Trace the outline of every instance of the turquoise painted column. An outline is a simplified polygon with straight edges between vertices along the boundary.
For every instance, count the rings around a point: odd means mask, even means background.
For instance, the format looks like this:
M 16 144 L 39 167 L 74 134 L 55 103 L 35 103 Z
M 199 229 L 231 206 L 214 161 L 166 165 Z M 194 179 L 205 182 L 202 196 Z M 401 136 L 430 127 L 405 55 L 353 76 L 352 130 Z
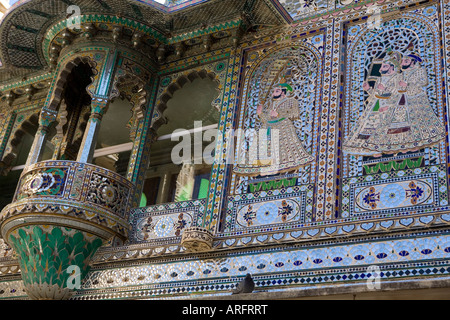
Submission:
M 0 111 L 0 168 L 0 176 L 2 175 L 4 176 L 8 174 L 11 168 L 9 164 L 5 162 L 5 151 L 6 147 L 11 135 L 11 130 L 13 126 L 16 119 L 16 114 L 12 111 L 8 114 L 4 109 Z M 3 117 L 3 122 L 2 120 Z
M 109 104 L 113 97 L 112 91 L 114 78 L 118 56 L 117 50 L 112 49 L 108 54 L 100 75 L 98 83 L 93 92 L 89 92 L 92 98 L 91 107 L 91 115 L 88 121 L 83 138 L 82 144 L 77 157 L 77 162 L 88 163 L 92 162 L 102 118 L 105 112 L 107 111 Z
M 145 172 L 148 167 L 150 159 L 150 148 L 157 138 L 156 132 L 151 128 L 152 112 L 157 88 L 155 79 L 151 77 L 147 84 L 143 89 L 147 93 L 146 100 L 144 107 L 137 110 L 136 119 L 137 122 L 132 151 L 128 165 L 127 178 L 130 181 L 136 186 L 136 192 L 132 200 L 133 206 L 138 208 L 145 179 Z
M 4 109 L 0 109 L 0 159 L 3 159 L 4 153 L 11 134 L 11 130 L 13 126 L 16 119 L 16 113 L 13 111 L 8 112 Z
M 41 161 L 44 150 L 45 144 L 47 140 L 50 126 L 56 121 L 57 111 L 47 109 L 43 108 L 40 115 L 39 122 L 39 126 L 34 138 L 33 143 L 26 162 L 26 166 L 34 164 Z
M 90 163 L 92 162 L 97 140 L 102 118 L 104 113 L 106 112 L 109 104 L 109 100 L 105 99 L 93 100 L 91 106 L 91 114 L 86 127 L 82 142 L 76 161 L 84 163 Z

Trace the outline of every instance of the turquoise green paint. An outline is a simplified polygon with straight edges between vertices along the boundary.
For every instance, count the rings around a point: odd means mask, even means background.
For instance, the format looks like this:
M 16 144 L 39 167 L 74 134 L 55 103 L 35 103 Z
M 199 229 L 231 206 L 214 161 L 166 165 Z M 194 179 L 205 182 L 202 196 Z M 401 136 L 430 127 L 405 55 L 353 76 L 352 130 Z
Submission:
M 217 171 L 214 177 L 213 171 L 210 176 L 215 178 L 214 189 L 210 188 L 205 207 L 206 209 L 204 214 L 202 218 L 202 226 L 208 228 L 206 229 L 211 229 L 210 225 L 213 219 L 214 213 L 214 209 L 216 202 L 216 193 L 217 183 L 219 180 L 218 176 L 219 176 L 218 172 L 222 163 L 218 163 L 216 169 Z M 225 118 L 227 118 L 229 110 L 229 106 L 231 102 L 235 97 L 231 95 L 231 91 L 232 85 L 228 86 L 225 86 L 222 92 L 221 100 L 222 102 L 221 108 L 220 117 L 225 113 Z M 224 83 L 231 83 L 235 69 L 239 69 L 239 56 L 234 56 L 234 59 L 227 61 L 227 74 Z M 217 140 L 216 145 L 216 150 L 223 150 L 223 141 L 221 146 Z M 230 93 L 225 101 L 225 94 L 226 92 Z M 213 168 L 216 163 L 216 159 L 213 164 Z M 225 125 L 222 130 L 226 130 Z M 208 197 L 211 193 L 212 198 Z M 207 208 L 211 205 L 211 209 Z M 218 129 L 220 130 L 220 126 Z
M 112 55 L 109 51 L 102 69 L 97 88 L 96 95 L 106 97 L 108 96 L 114 74 L 116 59 L 117 61 L 118 54 L 117 50 L 113 50 Z
M 216 32 L 223 31 L 231 29 L 238 27 L 243 23 L 240 19 L 235 21 L 231 21 L 221 24 L 187 33 L 173 37 L 169 39 L 168 38 L 168 43 L 171 44 L 176 43 L 181 41 L 185 41 L 189 39 L 198 37 L 207 34 L 211 34 Z
M 208 193 L 209 187 L 209 180 L 207 179 L 201 179 L 201 181 L 199 189 L 198 199 L 202 199 L 206 198 Z
M 67 268 L 72 265 L 79 266 L 81 273 L 82 280 L 90 269 L 89 263 L 90 259 L 102 244 L 102 240 L 98 238 L 94 238 L 92 242 L 87 241 L 82 232 L 75 232 L 72 237 L 64 234 L 61 227 L 54 227 L 47 233 L 39 226 L 19 228 L 17 236 L 10 235 L 9 241 L 18 256 L 23 281 L 25 286 L 37 283 L 46 283 L 50 285 L 57 285 L 62 288 L 67 287 L 67 280 L 70 275 L 67 271 Z M 66 231 L 71 231 L 68 227 Z
M 418 168 L 422 165 L 423 157 L 420 157 L 416 159 L 406 159 L 399 161 L 391 161 L 384 163 L 378 163 L 374 165 L 364 165 L 365 173 L 368 174 L 374 174 L 379 172 L 383 173 L 392 171 L 403 170 L 407 168 L 412 169 Z
M 140 203 L 139 207 L 146 207 L 147 205 L 147 199 L 145 194 L 143 192 L 141 195 Z
M 149 130 L 151 122 L 152 109 L 156 95 L 157 89 L 157 82 L 153 76 L 149 82 L 148 87 L 145 88 L 150 94 L 145 108 L 146 112 L 144 119 L 141 120 L 137 126 L 137 133 L 134 145 L 133 146 L 132 154 L 135 153 L 135 157 L 134 160 L 129 162 L 127 173 L 127 179 L 135 185 L 135 191 L 132 202 L 132 207 L 138 206 L 140 200 L 139 195 L 143 188 L 144 178 L 144 172 L 148 165 L 150 144 L 148 140 L 150 139 L 149 134 Z M 129 219 L 133 218 L 130 215 Z
M 177 66 L 162 70 L 161 71 L 157 73 L 160 77 L 161 76 L 175 72 L 178 72 L 182 70 L 189 69 L 193 67 L 198 67 L 199 63 L 200 65 L 205 64 L 212 63 L 219 60 L 225 59 L 230 57 L 230 52 L 226 52 L 226 53 L 219 55 L 213 55 L 209 58 L 205 59 L 198 59 L 198 57 L 196 57 L 192 58 L 192 62 L 183 61 L 183 63 Z
M 261 191 L 265 191 L 283 188 L 292 187 L 296 185 L 297 179 L 298 178 L 294 178 L 290 179 L 286 178 L 286 179 L 267 181 L 266 183 L 265 181 L 256 183 L 249 184 L 250 192 L 252 193 Z
M 28 86 L 28 85 L 51 79 L 54 77 L 54 73 L 50 72 L 42 75 L 30 78 L 26 78 L 28 79 L 24 81 L 20 81 L 10 82 L 11 83 L 5 82 L 5 84 L 1 87 L 1 91 L 7 91 L 15 88 Z

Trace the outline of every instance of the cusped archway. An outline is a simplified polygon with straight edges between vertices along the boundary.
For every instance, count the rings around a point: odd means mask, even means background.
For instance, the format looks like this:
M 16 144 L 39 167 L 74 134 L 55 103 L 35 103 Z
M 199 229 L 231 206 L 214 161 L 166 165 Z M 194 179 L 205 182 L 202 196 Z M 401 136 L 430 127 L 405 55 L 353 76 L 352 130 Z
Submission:
M 187 201 L 206 197 L 208 190 L 211 168 L 211 163 L 205 161 L 203 151 L 215 143 L 215 137 L 219 120 L 219 111 L 217 107 L 217 101 L 221 88 L 221 84 L 215 73 L 204 70 L 195 70 L 179 75 L 166 87 L 157 100 L 152 127 L 156 131 L 158 138 L 152 145 L 150 152 L 150 164 L 146 174 L 146 180 L 144 184 L 144 192 L 148 205 L 168 202 Z

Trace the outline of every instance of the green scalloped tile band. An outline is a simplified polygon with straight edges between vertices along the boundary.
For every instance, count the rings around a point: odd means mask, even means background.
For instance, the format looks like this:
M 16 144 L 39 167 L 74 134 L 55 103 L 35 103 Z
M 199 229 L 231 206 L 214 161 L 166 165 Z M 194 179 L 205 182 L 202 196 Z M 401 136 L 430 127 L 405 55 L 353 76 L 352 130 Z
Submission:
M 102 244 L 103 241 L 99 238 L 87 233 L 68 228 L 53 226 L 38 226 L 20 227 L 10 234 L 9 241 L 16 252 L 18 256 L 23 280 L 26 292 L 32 299 L 66 299 L 71 297 L 75 288 L 71 280 L 74 276 L 70 271 L 70 267 L 80 270 L 79 278 L 79 284 L 90 269 L 89 262 L 91 258 Z

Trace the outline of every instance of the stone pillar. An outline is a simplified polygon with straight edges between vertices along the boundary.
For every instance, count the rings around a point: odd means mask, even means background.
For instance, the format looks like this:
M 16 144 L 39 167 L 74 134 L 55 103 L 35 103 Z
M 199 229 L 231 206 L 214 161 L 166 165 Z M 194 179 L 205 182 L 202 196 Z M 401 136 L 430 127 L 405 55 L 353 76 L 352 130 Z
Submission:
M 182 236 L 181 243 L 184 248 L 189 252 L 202 252 L 211 250 L 213 247 L 213 243 L 214 237 L 212 233 L 205 228 L 201 227 L 189 227 L 184 230 Z
M 90 163 L 92 162 L 97 140 L 102 118 L 104 113 L 105 113 L 109 104 L 109 100 L 105 99 L 97 99 L 93 98 L 91 105 L 91 114 L 86 127 L 81 145 L 76 161 L 84 163 Z
M 44 150 L 46 141 L 47 141 L 49 129 L 50 127 L 56 119 L 57 115 L 57 111 L 47 109 L 43 108 L 40 115 L 39 122 L 39 126 L 37 131 L 35 135 L 33 143 L 27 159 L 26 166 L 32 165 L 40 161 L 42 157 Z
M 134 140 L 134 144 L 129 164 L 129 169 L 127 175 L 127 179 L 136 185 L 136 190 L 142 191 L 145 179 L 145 171 L 147 170 L 150 159 L 150 148 L 157 138 L 156 132 L 148 125 L 150 119 L 142 119 L 139 123 L 137 131 L 138 133 Z M 132 202 L 134 207 L 138 207 L 141 195 L 140 192 L 136 192 Z
M 3 107 L 4 108 L 0 107 L 0 159 L 4 159 L 6 146 L 11 136 L 11 128 L 12 128 L 16 118 L 16 116 L 15 112 L 11 111 L 7 111 L 7 109 Z
M 169 190 L 170 185 L 170 181 L 171 173 L 169 172 L 165 172 L 162 177 L 160 186 L 157 198 L 157 202 L 155 203 L 159 204 L 167 202 L 167 198 Z

